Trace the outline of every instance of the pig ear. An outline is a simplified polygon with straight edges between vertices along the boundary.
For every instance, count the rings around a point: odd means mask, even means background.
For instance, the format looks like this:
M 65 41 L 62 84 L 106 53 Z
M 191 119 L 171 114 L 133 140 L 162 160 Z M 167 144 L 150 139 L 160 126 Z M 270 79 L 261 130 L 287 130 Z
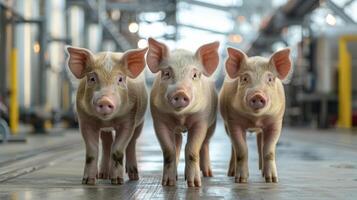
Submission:
M 290 71 L 292 66 L 292 63 L 290 57 L 290 50 L 289 48 L 285 48 L 283 49 L 278 51 L 273 54 L 270 59 L 270 63 L 274 66 L 278 74 L 278 78 L 282 80 L 283 80 L 286 78 Z
M 129 77 L 131 78 L 135 78 L 142 72 L 145 67 L 145 53 L 146 53 L 148 48 L 143 48 L 145 49 L 137 49 L 128 51 L 124 53 L 123 58 L 124 63 L 126 67 L 129 71 L 130 72 Z
M 159 65 L 163 59 L 168 57 L 168 53 L 169 53 L 168 47 L 164 44 L 159 42 L 152 38 L 150 38 L 148 39 L 149 49 L 147 55 L 147 64 L 151 72 L 155 73 L 159 71 Z
M 229 77 L 233 79 L 237 77 L 238 75 L 238 73 L 242 63 L 246 58 L 247 57 L 245 53 L 240 50 L 229 47 L 227 50 L 228 54 L 228 57 L 225 64 L 226 70 L 227 73 Z
M 196 56 L 200 61 L 202 64 L 204 68 L 204 74 L 207 76 L 209 76 L 213 74 L 217 67 L 219 62 L 219 53 L 218 55 L 219 42 L 217 41 L 201 46 L 196 52 Z
M 70 70 L 76 78 L 80 79 L 84 77 L 85 74 L 84 73 L 87 66 L 87 63 L 91 61 L 93 59 L 93 55 L 89 50 L 82 48 L 78 48 L 70 46 L 67 46 L 66 49 L 66 53 L 68 54 L 68 58 L 67 63 Z

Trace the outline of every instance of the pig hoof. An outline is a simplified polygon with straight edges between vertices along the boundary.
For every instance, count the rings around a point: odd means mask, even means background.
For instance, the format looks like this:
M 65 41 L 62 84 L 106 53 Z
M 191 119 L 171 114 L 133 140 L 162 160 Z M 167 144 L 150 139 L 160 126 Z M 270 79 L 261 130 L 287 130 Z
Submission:
M 128 176 L 130 180 L 139 180 L 139 176 L 138 173 L 132 172 L 128 172 Z
M 278 177 L 272 177 L 272 182 L 277 183 L 278 181 Z
M 109 173 L 103 172 L 101 172 L 97 175 L 98 179 L 109 179 Z
M 232 177 L 236 176 L 235 175 L 235 174 L 234 170 L 230 170 L 232 169 L 228 170 L 227 176 Z
M 126 171 L 128 174 L 129 179 L 132 180 L 139 180 L 138 170 L 136 166 L 132 166 L 134 167 L 126 167 Z
M 176 184 L 176 179 L 171 179 L 167 178 L 169 179 L 163 179 L 162 181 L 162 185 L 165 186 L 175 186 Z
M 267 183 L 272 183 L 270 182 L 277 183 L 278 181 L 278 177 L 265 177 L 266 184 Z
M 190 187 L 200 187 L 201 185 L 201 181 L 199 173 L 198 174 L 196 173 L 198 175 L 194 176 L 185 176 L 185 180 L 187 180 L 187 186 Z
M 190 187 L 201 187 L 201 181 L 199 180 L 195 180 L 193 181 L 187 181 L 187 186 Z
M 194 186 L 194 182 L 190 181 L 187 181 L 188 188 L 189 187 L 194 187 L 195 185 Z
M 206 177 L 213 177 L 213 174 L 211 169 L 207 169 L 209 170 L 202 170 L 203 176 Z
M 241 177 L 237 177 L 236 179 L 235 177 L 235 182 L 238 183 L 247 183 L 247 178 Z
M 111 179 L 111 184 L 116 185 L 122 185 L 124 183 L 124 179 L 122 178 L 118 178 L 120 177 L 116 178 L 112 179 L 114 178 Z
M 96 183 L 96 179 L 94 178 L 83 178 L 82 180 L 82 184 L 87 185 L 95 185 Z
M 270 177 L 265 177 L 266 184 L 267 183 L 271 183 L 272 182 L 272 178 Z

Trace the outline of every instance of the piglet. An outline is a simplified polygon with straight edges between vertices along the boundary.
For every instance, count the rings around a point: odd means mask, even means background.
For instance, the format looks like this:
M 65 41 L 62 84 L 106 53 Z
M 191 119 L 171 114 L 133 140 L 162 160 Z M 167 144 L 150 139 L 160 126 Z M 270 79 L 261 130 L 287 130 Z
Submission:
M 164 168 L 162 180 L 162 185 L 167 185 L 171 186 L 176 184 L 177 176 L 177 168 L 182 140 L 182 132 L 188 132 L 187 143 L 185 149 L 185 178 L 189 187 L 197 186 L 201 186 L 200 171 L 201 168 L 204 176 L 212 176 L 212 171 L 210 166 L 209 149 L 209 141 L 214 131 L 216 122 L 217 100 L 218 99 L 214 82 L 210 77 L 216 69 L 219 61 L 218 48 L 220 43 L 214 42 L 202 46 L 194 53 L 180 49 L 169 52 L 168 46 L 149 37 L 149 48 L 147 56 L 147 64 L 152 73 L 157 73 L 152 89 L 150 97 L 150 105 L 155 131 L 163 152 L 164 164 Z
M 285 108 L 285 96 L 282 82 L 287 78 L 291 71 L 292 65 L 290 58 L 290 49 L 286 48 L 276 52 L 268 59 L 261 57 L 247 57 L 245 53 L 236 49 L 228 48 L 228 58 L 225 64 L 227 76 L 222 87 L 219 98 L 220 111 L 224 121 L 226 131 L 230 137 L 232 144 L 232 150 L 230 163 L 228 172 L 228 176 L 235 176 L 235 182 L 240 183 L 246 183 L 249 175 L 248 168 L 248 152 L 246 140 L 246 131 L 253 131 L 257 133 L 257 142 L 259 158 L 259 167 L 266 182 L 278 182 L 278 177 L 275 159 L 275 153 L 276 145 L 280 136 Z
M 130 50 L 123 53 L 118 53 L 106 52 L 95 54 L 86 49 L 71 47 L 66 48 L 68 55 L 68 66 L 73 75 L 80 80 L 76 98 L 76 105 L 78 116 L 80 130 L 84 140 L 86 149 L 86 155 L 83 179 L 82 184 L 94 185 L 96 181 L 96 177 L 106 179 L 110 178 L 112 184 L 122 184 L 124 179 L 123 176 L 124 171 L 123 164 L 124 152 L 126 159 L 126 170 L 130 180 L 138 180 L 138 175 L 137 164 L 135 152 L 136 141 L 143 127 L 145 113 L 148 99 L 146 90 L 145 79 L 141 73 L 145 67 L 145 54 L 147 49 Z M 99 173 L 97 168 L 98 156 L 98 148 L 99 136 L 102 141 L 103 153 Z

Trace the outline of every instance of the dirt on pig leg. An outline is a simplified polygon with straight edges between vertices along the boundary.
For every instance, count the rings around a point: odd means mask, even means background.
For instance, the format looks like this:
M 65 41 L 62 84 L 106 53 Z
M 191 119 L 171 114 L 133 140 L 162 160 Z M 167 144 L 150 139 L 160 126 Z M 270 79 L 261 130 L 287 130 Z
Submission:
M 126 166 L 125 164 L 126 172 L 130 180 L 139 180 L 138 168 L 136 156 L 136 141 L 140 134 L 143 128 L 143 123 L 136 127 L 134 133 L 134 134 L 129 143 L 126 149 Z
M 134 131 L 132 127 L 134 125 L 130 124 L 123 127 L 117 128 L 116 131 L 116 135 L 112 148 L 111 153 L 112 161 L 111 182 L 111 183 L 115 185 L 124 183 L 124 171 L 123 164 L 124 154 L 130 140 L 132 136 Z

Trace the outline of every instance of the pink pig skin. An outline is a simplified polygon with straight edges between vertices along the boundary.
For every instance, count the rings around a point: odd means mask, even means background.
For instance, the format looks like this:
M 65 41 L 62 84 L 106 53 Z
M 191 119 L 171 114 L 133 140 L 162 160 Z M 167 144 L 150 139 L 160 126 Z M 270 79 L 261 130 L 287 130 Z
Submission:
M 110 52 L 94 54 L 86 49 L 71 47 L 67 47 L 67 53 L 69 54 L 68 65 L 70 70 L 76 78 L 80 79 L 80 83 L 78 88 L 76 101 L 80 130 L 84 140 L 86 149 L 86 159 L 82 184 L 94 185 L 96 182 L 96 178 L 111 179 L 112 184 L 122 184 L 124 180 L 123 173 L 124 173 L 123 164 L 124 152 L 126 159 L 126 170 L 130 180 L 135 180 L 139 179 L 135 151 L 136 140 L 139 136 L 143 126 L 145 113 L 147 105 L 147 95 L 144 76 L 140 74 L 145 67 L 145 54 L 148 49 L 132 50 L 122 53 L 114 53 Z M 99 171 L 98 168 L 98 150 L 99 136 L 102 140 L 103 152 Z
M 286 79 L 292 68 L 292 64 L 289 57 L 290 53 L 290 49 L 284 49 L 274 53 L 269 59 L 261 57 L 247 57 L 242 51 L 231 48 L 228 48 L 228 58 L 226 62 L 226 69 L 227 75 L 220 93 L 219 100 L 220 111 L 224 121 L 226 131 L 230 137 L 232 144 L 232 150 L 228 173 L 228 176 L 235 176 L 235 182 L 240 183 L 246 183 L 249 175 L 248 168 L 248 150 L 246 142 L 246 131 L 250 130 L 257 133 L 257 142 L 259 158 L 259 167 L 266 182 L 278 182 L 278 177 L 275 159 L 275 151 L 277 142 L 280 136 L 285 108 L 285 95 L 282 80 Z
M 215 128 L 218 97 L 215 88 L 214 82 L 209 76 L 216 70 L 219 60 L 218 51 L 219 43 L 215 42 L 201 46 L 194 54 L 185 50 L 177 50 L 169 52 L 168 47 L 164 44 L 150 38 L 149 41 L 149 48 L 147 56 L 147 63 L 149 68 L 153 73 L 157 73 L 150 96 L 150 105 L 155 131 L 163 152 L 164 164 L 164 168 L 162 180 L 162 185 L 172 186 L 176 184 L 177 176 L 177 165 L 179 161 L 179 153 L 181 148 L 182 136 L 182 132 L 187 130 L 188 134 L 187 143 L 185 149 L 185 178 L 189 187 L 201 186 L 200 169 L 204 176 L 212 176 L 212 171 L 210 166 L 209 151 L 209 140 L 213 134 Z

